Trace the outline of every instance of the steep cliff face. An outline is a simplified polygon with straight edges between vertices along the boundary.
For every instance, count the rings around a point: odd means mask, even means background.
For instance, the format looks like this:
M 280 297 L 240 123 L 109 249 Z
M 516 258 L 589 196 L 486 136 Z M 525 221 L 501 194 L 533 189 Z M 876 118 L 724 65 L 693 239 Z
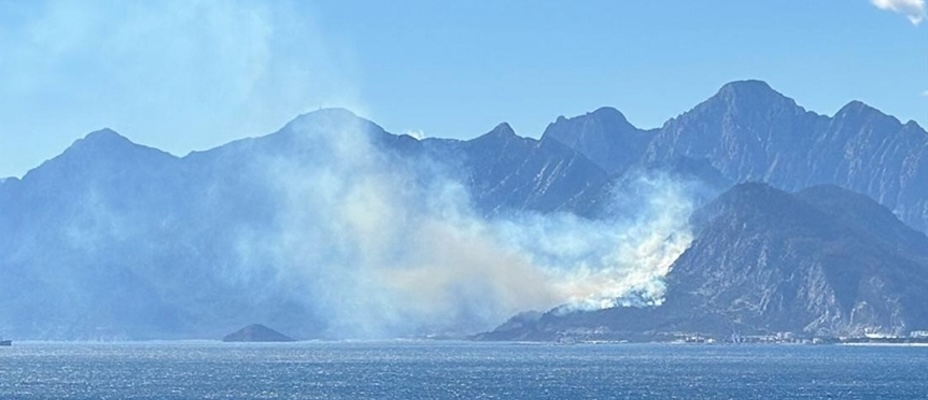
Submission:
M 587 114 L 571 118 L 558 117 L 556 121 L 548 125 L 542 136 L 542 142 L 556 141 L 576 150 L 604 169 L 609 175 L 624 172 L 630 168 L 637 162 L 652 136 L 654 132 L 643 131 L 630 124 L 623 114 L 614 108 L 604 107 Z
M 768 331 L 785 331 L 823 335 L 858 335 L 871 331 L 897 334 L 928 325 L 928 317 L 924 305 L 928 303 L 928 295 L 918 293 L 916 288 L 928 286 L 928 261 L 922 248 L 928 248 L 928 239 L 922 234 L 906 227 L 894 218 L 888 218 L 888 210 L 847 191 L 835 188 L 814 188 L 800 195 L 790 195 L 762 184 L 745 184 L 737 187 L 703 209 L 693 218 L 703 219 L 697 241 L 675 264 L 667 282 L 673 289 L 668 298 L 678 295 L 693 300 L 697 307 L 715 311 L 735 322 Z M 860 221 L 875 223 L 863 230 Z M 829 206 L 836 203 L 845 204 L 844 209 Z M 895 244 L 907 242 L 910 246 L 900 247 Z
M 790 191 L 820 184 L 832 184 L 864 194 L 887 206 L 906 223 L 924 232 L 928 231 L 928 180 L 928 133 L 914 122 L 904 124 L 859 101 L 851 102 L 830 118 L 806 110 L 760 81 L 742 81 L 726 84 L 712 97 L 652 132 L 640 132 L 595 113 L 577 118 L 578 122 L 571 124 L 556 121 L 556 134 L 545 135 L 567 145 L 586 155 L 608 171 L 614 171 L 617 164 L 630 165 L 636 162 L 653 163 L 684 157 L 707 160 L 728 179 L 735 182 L 760 181 Z M 606 148 L 613 158 L 603 155 Z
M 566 204 L 580 193 L 604 185 L 607 180 L 606 172 L 578 152 L 558 142 L 531 139 L 517 136 L 508 124 L 503 123 L 487 133 L 469 141 L 437 140 L 426 140 L 425 146 L 433 157 L 459 166 L 459 177 L 469 185 L 473 200 L 479 209 L 488 215 L 509 211 L 532 211 L 549 212 L 563 209 Z
M 698 228 L 697 238 L 673 265 L 667 280 L 668 290 L 663 305 L 649 308 L 617 308 L 592 312 L 565 312 L 557 310 L 523 323 L 506 325 L 483 337 L 487 339 L 549 340 L 574 333 L 613 338 L 637 338 L 677 332 L 694 332 L 724 337 L 734 333 L 745 334 L 788 332 L 812 336 L 857 336 L 869 333 L 901 334 L 928 327 L 928 294 L 922 289 L 928 286 L 928 238 L 893 218 L 889 210 L 857 194 L 835 187 L 816 187 L 795 195 L 780 191 L 764 184 L 749 183 L 738 185 L 695 213 L 692 221 Z

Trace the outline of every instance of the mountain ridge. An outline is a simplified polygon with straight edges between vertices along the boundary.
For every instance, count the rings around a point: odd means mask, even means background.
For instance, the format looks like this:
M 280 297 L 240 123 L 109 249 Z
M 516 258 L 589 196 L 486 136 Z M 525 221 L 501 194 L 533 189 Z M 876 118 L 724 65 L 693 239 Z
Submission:
M 433 170 L 466 188 L 468 205 L 488 220 L 518 213 L 570 213 L 587 219 L 610 221 L 608 202 L 617 195 L 614 189 L 654 170 L 705 189 L 694 205 L 704 206 L 736 183 L 754 180 L 769 183 L 769 197 L 810 216 L 797 221 L 792 214 L 765 223 L 774 231 L 817 220 L 823 228 L 798 230 L 832 246 L 828 254 L 803 246 L 809 259 L 831 264 L 837 250 L 866 252 L 864 259 L 898 260 L 900 276 L 909 276 L 923 258 L 923 216 L 928 215 L 928 189 L 923 185 L 926 167 L 924 131 L 916 124 L 903 124 L 871 107 L 853 102 L 833 118 L 806 111 L 762 81 L 749 81 L 724 85 L 716 95 L 657 129 L 642 130 L 629 123 L 620 111 L 606 107 L 572 118 L 558 117 L 538 139 L 519 136 L 506 122 L 471 140 L 419 139 L 393 133 L 344 109 L 327 109 L 299 116 L 274 132 L 179 157 L 134 142 L 109 129 L 94 131 L 19 179 L 0 180 L 0 244 L 0 324 L 18 336 L 45 339 L 218 337 L 229 327 L 262 320 L 302 338 L 335 337 L 324 305 L 310 300 L 314 292 L 298 286 L 274 264 L 282 261 L 242 250 L 244 240 L 259 240 L 293 221 L 293 199 L 280 195 L 315 180 L 331 179 L 326 168 L 305 176 L 324 160 L 338 160 L 350 167 L 392 166 L 425 171 L 419 178 L 429 180 Z M 810 328 L 855 333 L 867 324 L 900 332 L 908 328 L 886 318 L 893 306 L 883 301 L 881 308 L 860 309 L 841 291 L 814 309 L 829 317 Z M 716 226 L 717 248 L 758 256 L 758 248 L 732 246 L 740 238 L 724 225 Z M 871 275 L 873 279 L 892 282 L 901 299 L 916 298 L 896 275 Z M 632 324 L 644 329 L 650 321 L 643 310 L 605 311 L 642 317 Z M 858 295 L 874 305 L 884 289 L 865 285 L 872 293 Z M 708 312 L 701 316 L 708 325 L 724 322 L 726 315 Z M 685 253 L 679 261 L 708 266 L 719 261 L 704 257 L 698 263 Z M 822 268 L 816 279 L 827 282 L 835 268 Z M 247 275 L 234 269 L 244 259 L 253 264 Z M 757 315 L 745 314 L 740 326 L 747 329 Z M 778 236 L 763 239 L 785 246 L 790 241 Z M 686 328 L 685 320 L 659 322 Z M 901 215 L 921 236 L 896 220 Z M 539 320 L 555 323 L 554 314 L 544 314 Z M 843 189 L 821 189 L 822 180 Z M 867 216 L 866 222 L 855 221 L 853 211 Z M 737 222 L 749 221 L 750 213 L 741 213 Z M 594 320 L 599 312 L 574 318 Z M 311 205 L 297 211 L 312 214 Z M 784 198 L 777 190 L 793 191 Z M 734 268 L 725 274 L 740 277 Z M 868 266 L 853 264 L 866 273 Z
M 655 307 L 621 307 L 589 312 L 565 312 L 553 310 L 541 315 L 517 316 L 493 331 L 478 335 L 477 339 L 494 340 L 665 340 L 696 335 L 724 339 L 732 335 L 786 335 L 792 337 L 819 337 L 862 336 L 866 334 L 900 335 L 928 328 L 928 297 L 921 288 L 928 286 L 928 256 L 895 250 L 890 246 L 893 236 L 875 240 L 872 234 L 849 231 L 846 223 L 834 223 L 836 215 L 886 213 L 871 200 L 856 204 L 852 213 L 827 209 L 827 205 L 841 199 L 844 193 L 827 187 L 812 188 L 815 193 L 828 201 L 812 202 L 761 183 L 742 183 L 693 214 L 697 233 L 693 243 L 676 261 L 666 279 L 668 291 L 662 304 Z M 928 237 L 897 222 L 905 235 L 917 242 L 917 248 L 928 248 Z
M 863 193 L 887 206 L 908 224 L 928 233 L 928 186 L 918 183 L 928 181 L 928 134 L 916 123 L 904 123 L 860 101 L 851 101 L 830 117 L 807 110 L 761 81 L 739 81 L 724 85 L 715 95 L 645 135 L 642 151 L 629 153 L 621 160 L 604 158 L 600 152 L 606 145 L 590 140 L 582 127 L 568 133 L 550 136 L 586 155 L 606 169 L 619 170 L 623 166 L 661 162 L 681 157 L 706 159 L 728 179 L 735 182 L 762 181 L 791 191 L 818 184 L 833 184 Z M 620 137 L 623 133 L 613 130 L 599 134 Z

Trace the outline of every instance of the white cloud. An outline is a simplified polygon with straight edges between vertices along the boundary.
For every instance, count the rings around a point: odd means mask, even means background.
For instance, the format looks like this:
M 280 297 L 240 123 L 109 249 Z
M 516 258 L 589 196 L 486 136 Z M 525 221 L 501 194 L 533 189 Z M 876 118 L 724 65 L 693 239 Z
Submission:
M 915 25 L 920 24 L 926 17 L 926 5 L 925 0 L 871 0 L 872 4 L 881 9 L 896 12 L 905 16 Z

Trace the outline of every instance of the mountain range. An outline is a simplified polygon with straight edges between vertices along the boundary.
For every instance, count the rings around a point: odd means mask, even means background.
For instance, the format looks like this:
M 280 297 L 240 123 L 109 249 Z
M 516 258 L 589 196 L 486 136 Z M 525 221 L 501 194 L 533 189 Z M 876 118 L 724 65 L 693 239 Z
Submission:
M 830 117 L 807 111 L 761 81 L 738 81 L 723 86 L 714 96 L 656 129 L 638 130 L 616 109 L 604 108 L 573 118 L 558 117 L 538 139 L 518 136 L 505 122 L 472 140 L 423 139 L 393 134 L 343 109 L 327 109 L 299 116 L 277 132 L 178 157 L 131 141 L 109 129 L 93 132 L 22 177 L 0 180 L 0 334 L 40 339 L 167 338 L 219 337 L 237 327 L 261 322 L 300 337 L 339 337 L 339 327 L 332 319 L 333 308 L 348 308 L 331 289 L 342 276 L 291 269 L 293 242 L 312 241 L 336 256 L 366 257 L 336 239 L 343 225 L 307 232 L 290 229 L 304 220 L 313 225 L 346 199 L 388 191 L 404 201 L 426 203 L 446 192 L 418 189 L 442 187 L 447 180 L 465 189 L 464 202 L 487 220 L 516 213 L 573 214 L 588 220 L 608 220 L 615 212 L 616 190 L 635 176 L 654 171 L 698 184 L 697 210 L 690 219 L 696 237 L 666 276 L 667 292 L 661 306 L 566 312 L 560 308 L 507 323 L 487 338 L 547 340 L 572 329 L 632 333 L 682 331 L 715 333 L 788 331 L 815 334 L 856 334 L 873 331 L 898 333 L 928 328 L 928 270 L 925 234 L 928 229 L 928 133 L 914 122 L 903 123 L 855 100 Z M 360 173 L 374 181 L 375 193 L 359 190 L 350 179 Z M 300 259 L 326 264 L 325 254 L 300 254 Z M 378 178 L 400 183 L 378 188 Z M 363 140 L 338 133 L 357 132 Z
M 655 307 L 621 307 L 589 312 L 564 312 L 560 310 L 519 315 L 494 331 L 478 336 L 485 340 L 561 340 L 565 338 L 589 340 L 637 340 L 680 337 L 690 333 L 722 339 L 734 335 L 776 335 L 785 333 L 807 337 L 860 337 L 868 335 L 898 336 L 928 327 L 928 237 L 902 224 L 886 209 L 866 197 L 832 185 L 816 186 L 791 194 L 761 183 L 740 183 L 694 213 L 692 219 L 698 234 L 689 248 L 675 261 L 666 278 L 668 290 L 663 303 Z
M 928 231 L 928 144 L 925 130 L 912 120 L 904 124 L 859 101 L 853 101 L 844 106 L 832 118 L 806 110 L 760 81 L 740 81 L 726 84 L 712 97 L 679 116 L 668 121 L 659 129 L 645 131 L 634 128 L 617 110 L 606 108 L 571 119 L 560 118 L 546 129 L 542 138 L 560 141 L 586 156 L 610 174 L 616 174 L 642 163 L 666 162 L 681 157 L 706 161 L 732 182 L 759 181 L 789 191 L 798 190 L 815 185 L 832 184 L 866 195 L 889 208 L 905 223 L 923 232 Z

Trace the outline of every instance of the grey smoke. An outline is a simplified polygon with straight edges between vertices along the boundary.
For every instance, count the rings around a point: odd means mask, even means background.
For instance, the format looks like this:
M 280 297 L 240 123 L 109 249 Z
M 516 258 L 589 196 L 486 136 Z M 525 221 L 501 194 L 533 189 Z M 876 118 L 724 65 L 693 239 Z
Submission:
M 627 304 L 626 297 L 643 298 L 649 304 L 660 304 L 664 289 L 662 279 L 673 261 L 692 241 L 686 221 L 692 208 L 687 185 L 662 175 L 640 176 L 614 195 L 624 201 L 626 213 L 608 220 L 589 220 L 569 214 L 518 213 L 487 219 L 475 212 L 466 187 L 446 173 L 440 163 L 430 160 L 395 157 L 372 143 L 362 126 L 335 124 L 330 126 L 290 127 L 309 152 L 301 157 L 277 157 L 263 161 L 282 215 L 270 236 L 240 231 L 238 243 L 239 275 L 267 276 L 254 270 L 268 265 L 276 281 L 269 287 L 315 306 L 328 322 L 329 336 L 369 338 L 440 332 L 472 332 L 488 329 L 519 312 L 564 306 L 571 309 L 595 309 Z

